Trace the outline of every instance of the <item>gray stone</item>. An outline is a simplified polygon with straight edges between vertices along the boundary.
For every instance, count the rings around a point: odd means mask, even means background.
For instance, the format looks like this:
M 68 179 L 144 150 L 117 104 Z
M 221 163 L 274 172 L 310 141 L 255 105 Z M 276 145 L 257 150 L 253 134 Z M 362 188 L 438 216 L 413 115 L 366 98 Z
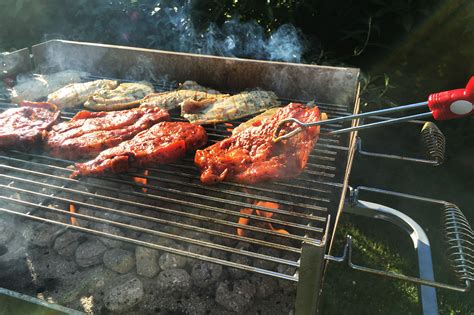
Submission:
M 168 269 L 163 271 L 158 275 L 157 280 L 157 289 L 164 294 L 184 293 L 190 290 L 191 286 L 191 277 L 185 270 L 181 269 Z
M 60 255 L 69 257 L 74 255 L 78 246 L 79 246 L 79 239 L 81 235 L 80 233 L 69 231 L 68 231 L 57 237 L 54 243 L 53 247 L 56 252 Z
M 135 251 L 136 265 L 138 275 L 150 278 L 154 277 L 158 273 L 160 269 L 158 263 L 159 252 L 156 250 L 141 246 L 137 246 Z
M 105 293 L 104 300 L 104 304 L 106 308 L 110 311 L 117 312 L 122 312 L 128 310 L 141 301 L 144 295 L 143 285 L 141 281 L 137 278 L 133 278 L 113 287 Z
M 195 286 L 204 288 L 208 286 L 217 282 L 222 274 L 222 266 L 220 265 L 210 263 L 201 261 L 193 265 L 191 275 Z
M 103 256 L 104 265 L 110 269 L 121 274 L 125 274 L 133 268 L 135 264 L 133 253 L 129 251 L 122 249 L 118 248 L 114 248 L 106 251 Z
M 216 302 L 227 310 L 236 312 L 237 313 L 241 313 L 245 311 L 251 304 L 254 296 L 256 292 L 255 286 L 251 282 L 247 280 L 238 280 L 231 282 L 226 280 L 220 283 L 217 288 L 215 296 Z
M 276 290 L 278 287 L 278 283 L 276 279 L 268 276 L 264 276 L 259 274 L 254 274 L 250 279 L 250 280 L 254 285 L 256 289 L 256 297 L 263 299 L 267 298 L 273 294 Z
M 82 267 L 87 267 L 95 265 L 101 263 L 103 255 L 107 248 L 101 241 L 97 240 L 92 240 L 81 244 L 77 248 L 75 254 L 75 258 L 78 265 Z

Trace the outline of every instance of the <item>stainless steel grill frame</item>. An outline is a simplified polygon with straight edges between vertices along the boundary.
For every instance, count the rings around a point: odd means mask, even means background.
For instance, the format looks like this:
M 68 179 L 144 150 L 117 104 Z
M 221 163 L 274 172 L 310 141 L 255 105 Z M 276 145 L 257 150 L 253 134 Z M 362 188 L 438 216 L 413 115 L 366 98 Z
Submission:
M 71 161 L 49 157 L 39 152 L 0 151 L 0 206 L 0 213 L 11 215 L 114 239 L 243 270 L 260 273 L 297 283 L 296 313 L 315 313 L 324 273 L 324 255 L 329 252 L 332 237 L 343 206 L 356 145 L 356 132 L 349 135 L 322 136 L 311 155 L 307 168 L 301 176 L 291 181 L 253 185 L 223 183 L 213 186 L 205 186 L 199 183 L 199 173 L 189 157 L 178 163 L 156 168 L 149 168 L 147 176 L 140 172 L 97 178 L 69 179 Z M 358 69 L 328 67 L 216 57 L 116 46 L 55 40 L 33 46 L 31 64 L 26 63 L 28 51 L 23 50 L 10 54 L 3 64 L 9 75 L 29 69 L 42 72 L 50 72 L 69 69 L 83 70 L 92 74 L 91 79 L 107 77 L 128 80 L 150 79 L 154 81 L 156 90 L 168 90 L 175 87 L 171 82 L 190 80 L 224 91 L 238 91 L 256 87 L 275 91 L 284 104 L 291 101 L 306 102 L 315 100 L 322 111 L 333 117 L 359 112 Z M 292 271 L 285 273 L 233 261 L 228 255 L 239 255 L 277 264 Z M 227 136 L 230 130 L 245 119 L 231 123 L 205 127 L 211 144 Z M 233 246 L 228 243 L 245 242 L 253 246 L 272 248 L 288 254 L 279 257 Z M 195 252 L 161 242 L 145 241 L 136 237 L 137 233 L 201 248 Z M 238 212 L 242 207 L 273 213 L 274 218 Z M 99 230 L 98 223 L 121 228 L 122 235 Z M 255 201 L 267 201 L 280 203 L 279 210 L 255 205 Z M 292 234 L 284 234 L 270 230 L 266 223 L 289 230 Z M 250 219 L 256 225 L 243 225 L 236 222 L 241 216 Z M 219 251 L 226 254 L 227 259 L 212 256 L 211 251 Z M 147 178 L 147 184 L 132 182 L 133 177 Z M 237 228 L 245 230 L 249 235 L 241 237 L 234 232 Z M 75 112 L 62 112 L 62 119 L 70 119 Z M 71 203 L 79 210 L 76 214 L 67 210 Z M 78 226 L 71 225 L 71 216 L 81 221 Z M 15 105 L 5 102 L 0 105 L 1 110 Z M 342 127 L 335 124 L 324 127 L 328 130 Z

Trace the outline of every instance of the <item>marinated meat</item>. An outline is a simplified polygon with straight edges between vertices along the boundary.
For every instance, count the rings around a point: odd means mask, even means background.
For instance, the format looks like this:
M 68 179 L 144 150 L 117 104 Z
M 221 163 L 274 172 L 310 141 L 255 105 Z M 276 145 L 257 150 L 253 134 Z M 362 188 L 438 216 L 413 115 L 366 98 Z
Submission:
M 141 132 L 132 139 L 121 143 L 117 146 L 106 150 L 100 153 L 95 159 L 85 163 L 80 163 L 76 164 L 76 170 L 72 176 L 75 177 L 81 175 L 99 175 L 105 173 L 118 173 L 125 172 L 130 168 L 143 168 L 158 164 L 164 164 L 173 162 L 182 157 L 188 152 L 192 152 L 206 144 L 207 140 L 207 136 L 204 128 L 185 122 L 162 122 L 155 125 L 149 129 Z
M 181 115 L 194 124 L 209 124 L 233 120 L 264 111 L 270 108 L 279 106 L 280 104 L 275 93 L 267 91 L 255 90 L 256 91 L 244 92 L 229 97 L 217 99 L 215 101 L 190 99 L 185 100 L 181 104 Z
M 53 127 L 46 137 L 46 149 L 51 155 L 66 159 L 76 160 L 82 158 L 87 158 L 94 157 L 102 151 L 132 138 L 140 132 L 159 122 L 164 121 L 169 119 L 169 113 L 165 110 L 157 108 L 138 108 L 136 109 L 112 112 L 94 112 L 82 111 L 75 115 L 70 121 L 59 124 Z
M 88 100 L 83 104 L 86 108 L 99 111 L 110 111 L 127 109 L 140 106 L 140 100 L 147 95 L 154 92 L 154 88 L 150 83 L 143 81 L 144 82 L 130 83 L 123 83 L 114 89 L 103 88 L 98 90 L 90 96 Z
M 196 152 L 195 162 L 201 171 L 201 182 L 209 184 L 226 180 L 231 181 L 250 184 L 270 180 L 279 180 L 298 176 L 305 167 L 310 153 L 318 138 L 319 132 L 319 127 L 309 127 L 302 132 L 287 140 L 281 141 L 276 143 L 272 141 L 274 131 L 281 120 L 287 118 L 296 118 L 303 122 L 317 121 L 321 118 L 318 107 L 310 108 L 301 104 L 293 103 L 279 109 L 271 116 L 262 114 L 261 119 L 255 119 L 252 124 L 229 137 L 211 146 Z M 297 127 L 296 123 L 285 126 L 284 131 L 289 132 Z
M 57 120 L 59 116 L 59 112 L 53 104 L 46 103 L 22 102 L 19 107 L 8 109 L 1 113 L 0 114 L 0 148 L 14 147 L 16 149 L 26 150 L 32 147 L 41 141 L 43 136 L 43 133 L 53 125 Z
M 57 105 L 60 109 L 64 108 L 73 107 L 84 104 L 88 99 L 91 95 L 100 89 L 113 89 L 117 87 L 117 81 L 109 80 L 96 80 L 92 81 L 83 83 L 73 83 L 69 84 L 54 92 L 48 95 L 48 101 Z

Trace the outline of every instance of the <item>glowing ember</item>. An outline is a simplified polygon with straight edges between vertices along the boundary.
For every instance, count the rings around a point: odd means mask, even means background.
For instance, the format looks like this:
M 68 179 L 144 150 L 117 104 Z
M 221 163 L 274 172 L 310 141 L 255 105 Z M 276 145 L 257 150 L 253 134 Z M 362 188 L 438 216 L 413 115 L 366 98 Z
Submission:
M 233 131 L 234 127 L 232 123 L 224 123 L 224 124 L 226 127 L 226 131 L 231 132 Z
M 72 225 L 79 226 L 77 220 L 74 216 L 70 216 L 70 221 Z M 69 212 L 71 213 L 75 213 L 77 212 L 74 204 L 70 204 L 69 207 Z
M 146 177 L 147 175 L 148 177 L 149 172 L 148 170 L 144 170 L 143 172 L 143 176 L 145 176 L 145 177 L 133 177 L 133 181 L 136 183 L 143 185 L 147 185 L 148 181 L 148 179 Z M 143 187 L 141 188 L 142 192 L 147 193 L 147 188 L 145 187 Z
M 258 201 L 254 203 L 257 206 L 273 209 L 279 209 L 279 204 L 271 202 L 262 201 Z M 283 234 L 290 234 L 287 230 L 274 228 L 272 224 L 268 222 L 264 222 L 264 226 L 269 229 L 277 232 Z M 256 214 L 263 217 L 268 218 L 272 218 L 274 213 L 261 210 L 255 210 Z M 237 223 L 244 225 L 248 225 L 250 220 L 249 218 L 240 217 Z M 240 213 L 245 214 L 253 214 L 254 210 L 249 208 L 244 208 L 240 210 Z M 245 236 L 245 231 L 241 228 L 237 228 L 236 233 L 240 236 Z

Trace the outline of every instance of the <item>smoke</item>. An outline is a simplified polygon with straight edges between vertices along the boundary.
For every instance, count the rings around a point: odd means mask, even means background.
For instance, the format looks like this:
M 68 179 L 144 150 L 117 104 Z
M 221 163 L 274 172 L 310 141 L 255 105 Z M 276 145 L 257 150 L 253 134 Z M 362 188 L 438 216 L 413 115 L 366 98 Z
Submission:
M 191 17 L 192 1 L 183 1 L 181 6 L 172 6 L 164 7 L 158 2 L 151 14 L 153 18 L 154 30 L 149 37 L 150 43 L 149 47 L 168 50 L 204 54 L 282 61 L 291 62 L 301 62 L 304 51 L 303 39 L 301 34 L 292 24 L 284 24 L 271 34 L 265 32 L 264 28 L 254 21 L 242 22 L 235 17 L 227 21 L 220 27 L 214 23 L 210 23 L 206 29 L 200 31 L 196 28 Z

